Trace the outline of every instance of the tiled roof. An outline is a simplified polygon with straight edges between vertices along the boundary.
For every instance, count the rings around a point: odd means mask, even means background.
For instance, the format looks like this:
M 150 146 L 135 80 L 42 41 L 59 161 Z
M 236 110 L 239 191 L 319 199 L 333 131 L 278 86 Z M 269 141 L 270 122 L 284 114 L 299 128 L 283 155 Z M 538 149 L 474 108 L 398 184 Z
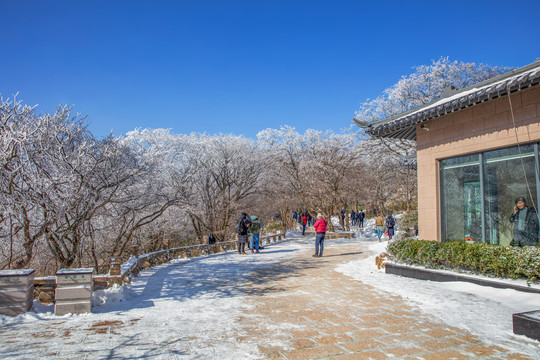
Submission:
M 536 85 L 540 84 L 540 60 L 534 63 L 529 65 L 461 90 L 451 96 L 442 98 L 424 106 L 396 116 L 382 120 L 376 122 L 367 127 L 366 131 L 370 136 L 382 138 L 383 137 L 416 140 L 416 124 L 487 101 L 498 97 Z

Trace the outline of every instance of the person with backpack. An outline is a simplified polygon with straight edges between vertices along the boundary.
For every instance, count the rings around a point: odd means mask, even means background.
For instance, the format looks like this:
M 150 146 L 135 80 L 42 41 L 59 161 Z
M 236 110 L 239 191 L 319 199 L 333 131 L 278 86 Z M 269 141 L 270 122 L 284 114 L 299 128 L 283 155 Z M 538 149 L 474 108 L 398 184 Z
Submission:
M 308 219 L 307 212 L 306 212 L 302 214 L 301 218 L 302 232 L 302 236 L 304 236 L 307 223 Z
M 242 212 L 241 216 L 236 224 L 235 229 L 238 235 L 238 254 L 246 254 L 245 248 L 247 241 L 249 228 L 251 224 L 250 217 L 244 212 Z
M 328 223 L 321 213 L 317 213 L 317 220 L 314 225 L 316 231 L 315 248 L 315 253 L 312 257 L 322 257 L 323 255 L 324 243 L 325 235 Z
M 251 236 L 251 250 L 252 254 L 254 252 L 259 253 L 259 240 L 260 230 L 262 226 L 261 222 L 258 218 L 257 216 L 251 216 L 251 225 L 249 229 Z
M 389 240 L 391 240 L 394 235 L 394 232 L 395 220 L 392 216 L 392 214 L 390 214 L 386 217 L 385 224 L 387 228 L 387 229 Z

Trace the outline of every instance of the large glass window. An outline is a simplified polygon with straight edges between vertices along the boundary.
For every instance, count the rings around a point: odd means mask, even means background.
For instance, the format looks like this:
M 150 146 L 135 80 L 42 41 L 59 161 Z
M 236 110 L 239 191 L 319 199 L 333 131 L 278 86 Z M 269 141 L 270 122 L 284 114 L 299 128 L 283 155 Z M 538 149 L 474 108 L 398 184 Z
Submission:
M 441 209 L 442 219 L 443 241 L 462 240 L 469 238 L 476 240 L 481 239 L 481 197 L 480 186 L 479 155 L 464 156 L 440 161 L 441 195 L 442 193 Z
M 517 197 L 526 197 L 529 206 L 537 205 L 539 180 L 538 175 L 538 147 L 535 143 L 518 147 L 509 148 L 477 154 L 447 159 L 440 161 L 441 224 L 442 234 L 442 241 L 462 240 L 483 241 L 492 244 L 508 245 L 512 239 L 512 232 L 513 226 L 509 221 Z
M 516 197 L 525 197 L 529 206 L 537 203 L 537 186 L 535 172 L 535 150 L 533 144 L 521 146 L 521 154 L 517 147 L 498 150 L 484 153 L 483 160 L 485 190 L 486 242 L 493 244 L 508 245 L 512 239 L 513 225 L 509 222 L 509 218 L 513 211 Z

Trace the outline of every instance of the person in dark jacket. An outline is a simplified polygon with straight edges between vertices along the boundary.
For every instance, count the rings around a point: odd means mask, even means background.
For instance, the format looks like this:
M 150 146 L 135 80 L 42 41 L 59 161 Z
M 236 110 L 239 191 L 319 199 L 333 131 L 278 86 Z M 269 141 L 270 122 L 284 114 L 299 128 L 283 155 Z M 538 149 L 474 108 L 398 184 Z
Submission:
M 518 197 L 515 201 L 514 211 L 510 217 L 509 221 L 514 224 L 513 235 L 513 239 L 510 245 L 515 246 L 538 246 L 538 237 L 539 225 L 537 212 L 532 208 L 527 207 L 526 200 L 524 197 Z
M 387 229 L 389 240 L 391 240 L 394 235 L 394 232 L 395 220 L 390 213 L 386 218 L 385 223 Z
M 246 254 L 245 249 L 246 245 L 248 241 L 248 234 L 251 223 L 250 217 L 244 212 L 242 212 L 241 216 L 236 225 L 236 231 L 238 235 L 238 254 Z
M 364 224 L 365 213 L 364 213 L 361 209 L 358 214 L 358 224 L 360 228 L 363 228 Z

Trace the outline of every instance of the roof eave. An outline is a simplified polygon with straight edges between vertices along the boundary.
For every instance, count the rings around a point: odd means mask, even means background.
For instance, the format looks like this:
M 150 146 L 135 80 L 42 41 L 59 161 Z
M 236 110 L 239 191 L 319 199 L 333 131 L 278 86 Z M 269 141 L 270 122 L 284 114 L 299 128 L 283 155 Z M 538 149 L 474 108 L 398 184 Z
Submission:
M 372 123 L 372 126 L 367 128 L 366 132 L 371 136 L 382 138 L 395 138 L 411 140 L 416 140 L 416 125 L 440 116 L 442 116 L 498 97 L 536 85 L 540 84 L 540 62 L 538 61 L 527 66 L 489 80 L 464 89 L 457 93 L 452 95 L 448 101 L 435 106 L 434 105 L 445 98 L 438 99 L 430 103 L 407 112 Z M 479 90 L 471 93 L 469 90 L 479 88 Z

